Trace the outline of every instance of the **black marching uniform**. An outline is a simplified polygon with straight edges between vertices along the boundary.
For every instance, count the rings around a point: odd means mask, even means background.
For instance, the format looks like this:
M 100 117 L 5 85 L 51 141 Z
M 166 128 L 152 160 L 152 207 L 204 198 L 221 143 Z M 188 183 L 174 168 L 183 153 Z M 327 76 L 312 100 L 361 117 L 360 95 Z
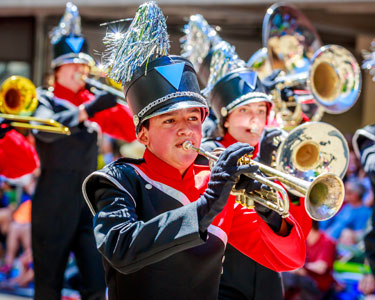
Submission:
M 98 150 L 97 143 L 97 131 L 92 127 L 88 127 L 82 123 L 78 123 L 78 108 L 67 101 L 54 98 L 43 92 L 39 98 L 40 104 L 35 113 L 35 117 L 48 118 L 56 120 L 71 129 L 71 135 L 67 136 L 43 132 L 35 132 L 36 147 L 41 163 L 41 172 L 33 198 L 32 215 L 32 240 L 36 289 L 35 299 L 58 299 L 63 281 L 63 277 L 70 250 L 74 252 L 83 280 L 82 299 L 97 299 L 96 292 L 102 294 L 105 289 L 104 274 L 100 256 L 97 252 L 92 227 L 92 217 L 81 193 L 81 186 L 84 179 L 87 175 L 96 170 Z
M 136 160 L 122 159 L 89 176 L 83 187 L 87 198 L 94 213 L 100 212 L 95 218 L 102 221 L 96 222 L 95 231 L 99 250 L 105 258 L 111 258 L 111 264 L 105 259 L 103 260 L 106 273 L 106 281 L 109 288 L 109 299 L 121 300 L 125 294 L 127 299 L 217 299 L 217 290 L 218 282 L 225 245 L 219 235 L 209 232 L 209 236 L 205 242 L 200 235 L 196 210 L 196 202 L 185 205 L 180 193 L 169 186 L 161 184 L 152 180 L 137 166 L 145 160 Z M 157 165 L 154 157 L 151 167 L 155 169 Z M 101 200 L 95 203 L 97 195 L 102 195 Z M 109 243 L 113 239 L 117 239 L 116 243 Z M 123 223 L 119 224 L 120 218 L 124 219 Z M 141 224 L 132 222 L 142 220 Z M 161 164 L 164 170 L 168 166 Z M 121 195 L 117 189 L 124 191 Z

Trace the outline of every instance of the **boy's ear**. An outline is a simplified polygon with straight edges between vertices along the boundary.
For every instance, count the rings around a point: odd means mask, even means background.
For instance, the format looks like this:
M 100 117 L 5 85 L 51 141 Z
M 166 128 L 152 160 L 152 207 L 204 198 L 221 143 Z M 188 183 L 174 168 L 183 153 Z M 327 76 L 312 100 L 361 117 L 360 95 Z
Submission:
M 224 128 L 228 128 L 229 126 L 228 121 L 225 121 L 223 125 Z
M 142 126 L 137 136 L 137 140 L 141 143 L 146 146 L 148 146 L 149 140 L 149 133 L 147 128 L 144 127 L 146 126 Z

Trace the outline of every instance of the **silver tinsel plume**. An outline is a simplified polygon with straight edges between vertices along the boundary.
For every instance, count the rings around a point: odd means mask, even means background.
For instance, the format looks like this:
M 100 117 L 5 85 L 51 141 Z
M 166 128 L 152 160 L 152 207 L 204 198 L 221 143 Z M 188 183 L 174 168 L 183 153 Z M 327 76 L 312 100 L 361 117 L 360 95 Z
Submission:
M 362 55 L 364 59 L 364 60 L 362 64 L 362 68 L 365 69 L 369 70 L 370 75 L 372 76 L 372 80 L 375 81 L 375 40 L 374 40 L 371 42 L 370 51 L 364 50 L 362 50 Z
M 74 35 L 75 36 L 81 36 L 81 20 L 77 6 L 70 2 L 66 3 L 66 9 L 64 14 L 59 23 L 58 26 L 54 27 L 50 33 L 51 43 L 55 44 L 64 36 Z
M 209 25 L 202 15 L 198 14 L 190 16 L 188 24 L 185 24 L 183 32 L 186 34 L 180 40 L 182 51 L 181 56 L 186 58 L 190 60 L 198 73 L 200 65 L 209 52 L 211 48 L 221 42 L 222 40 L 215 29 Z
M 213 53 L 210 65 L 210 74 L 208 80 L 207 86 L 202 90 L 202 94 L 206 96 L 209 94 L 218 81 L 222 78 L 228 73 L 238 68 L 246 67 L 246 63 L 240 59 L 235 51 L 235 47 L 224 41 L 223 41 L 216 45 L 213 50 Z
M 155 1 L 151 1 L 143 4 L 139 7 L 133 20 L 126 32 L 116 32 L 108 31 L 103 41 L 106 46 L 106 49 L 103 55 L 103 61 L 105 68 L 110 70 L 108 76 L 117 82 L 123 83 L 130 81 L 135 69 L 147 62 L 152 58 L 168 55 L 168 51 L 170 46 L 165 17 Z

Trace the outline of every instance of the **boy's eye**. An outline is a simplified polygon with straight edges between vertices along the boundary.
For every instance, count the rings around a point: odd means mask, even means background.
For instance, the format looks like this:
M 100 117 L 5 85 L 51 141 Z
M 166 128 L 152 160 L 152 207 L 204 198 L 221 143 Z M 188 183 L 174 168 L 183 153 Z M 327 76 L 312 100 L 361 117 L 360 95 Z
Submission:
M 195 116 L 192 116 L 188 118 L 190 119 L 188 120 L 193 121 L 197 121 L 198 119 L 199 118 Z
M 168 120 L 164 120 L 163 123 L 168 124 L 170 124 L 174 122 L 174 119 L 166 119 Z
M 260 110 L 258 110 L 258 114 L 262 115 L 266 114 L 266 110 L 262 109 Z
M 244 113 L 242 112 L 247 112 L 247 109 L 245 108 L 240 108 L 239 112 Z

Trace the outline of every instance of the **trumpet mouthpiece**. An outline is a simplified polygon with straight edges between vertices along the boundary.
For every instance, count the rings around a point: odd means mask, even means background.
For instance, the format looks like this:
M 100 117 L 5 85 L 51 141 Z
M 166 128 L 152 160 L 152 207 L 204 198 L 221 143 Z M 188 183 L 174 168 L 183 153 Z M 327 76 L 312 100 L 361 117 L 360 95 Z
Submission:
M 191 142 L 189 141 L 185 141 L 182 146 L 183 146 L 184 151 L 185 150 L 189 150 L 192 149 L 193 146 Z

